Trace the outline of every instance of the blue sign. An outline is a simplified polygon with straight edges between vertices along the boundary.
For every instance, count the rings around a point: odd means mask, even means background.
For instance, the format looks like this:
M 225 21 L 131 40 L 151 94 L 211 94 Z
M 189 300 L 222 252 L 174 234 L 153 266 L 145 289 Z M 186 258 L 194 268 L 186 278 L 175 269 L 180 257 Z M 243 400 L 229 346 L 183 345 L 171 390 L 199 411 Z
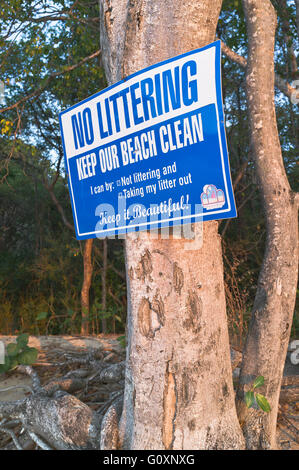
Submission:
M 124 233 L 134 230 L 143 230 L 186 223 L 236 217 L 236 211 L 231 180 L 225 133 L 221 86 L 221 57 L 220 40 L 209 45 L 149 67 L 73 106 L 60 114 L 60 124 L 67 172 L 77 238 L 84 239 Z

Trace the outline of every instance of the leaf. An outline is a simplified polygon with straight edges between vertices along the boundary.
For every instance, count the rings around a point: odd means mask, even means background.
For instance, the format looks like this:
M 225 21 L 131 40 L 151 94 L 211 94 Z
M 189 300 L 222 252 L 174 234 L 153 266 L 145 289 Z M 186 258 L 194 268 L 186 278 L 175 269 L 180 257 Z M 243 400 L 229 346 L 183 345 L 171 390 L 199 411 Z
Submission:
M 36 319 L 37 321 L 46 319 L 48 315 L 48 312 L 41 312 L 37 315 Z
M 11 358 L 10 361 L 9 370 L 11 370 L 18 366 L 19 362 L 18 362 L 17 358 Z
M 258 376 L 255 380 L 253 384 L 253 387 L 254 389 L 259 387 L 263 385 L 264 383 L 264 377 L 262 376 Z
M 247 408 L 251 408 L 254 402 L 254 393 L 251 391 L 247 391 L 245 394 L 245 401 Z
M 20 348 L 19 344 L 13 343 L 11 343 L 7 345 L 6 349 L 8 356 L 12 357 L 16 357 L 20 350 Z
M 29 338 L 29 334 L 25 333 L 22 334 L 17 337 L 17 343 L 20 347 L 21 348 L 25 348 L 23 347 L 27 346 Z
M 31 348 L 27 347 L 25 350 L 18 355 L 17 359 L 19 363 L 20 364 L 25 365 L 29 365 L 33 364 L 36 360 L 38 355 L 38 350 L 35 348 Z
M 117 341 L 121 342 L 122 341 L 125 339 L 125 335 L 121 335 L 123 336 L 119 336 L 117 339 Z
M 126 348 L 126 336 L 124 335 L 120 336 L 117 339 L 117 340 L 122 348 Z
M 0 373 L 4 373 L 8 371 L 10 367 L 10 362 L 8 357 L 5 358 L 5 363 L 0 365 Z
M 255 398 L 256 398 L 257 405 L 265 412 L 267 413 L 271 411 L 271 409 L 270 405 L 265 396 L 262 395 L 257 393 Z

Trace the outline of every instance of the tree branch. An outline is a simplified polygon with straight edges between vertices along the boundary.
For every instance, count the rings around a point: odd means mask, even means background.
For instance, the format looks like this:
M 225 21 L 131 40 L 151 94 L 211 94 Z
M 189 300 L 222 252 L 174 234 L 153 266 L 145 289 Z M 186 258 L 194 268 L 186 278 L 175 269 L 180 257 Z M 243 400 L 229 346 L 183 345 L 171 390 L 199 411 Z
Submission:
M 122 272 L 120 271 L 112 265 L 113 264 L 108 263 L 108 269 L 110 269 L 116 273 L 122 280 L 126 282 L 126 276 L 125 272 Z M 94 248 L 96 255 L 97 256 L 101 258 L 103 261 L 103 255 L 102 253 L 96 245 L 94 245 Z M 97 265 L 101 268 L 102 268 L 97 261 L 95 257 L 95 261 Z
M 52 200 L 57 208 L 58 212 L 59 212 L 66 227 L 68 227 L 73 233 L 74 231 L 74 226 L 68 221 L 66 217 L 63 209 L 61 205 L 57 199 L 53 189 L 53 185 L 48 185 L 44 178 L 43 180 L 43 184 L 45 188 L 46 188 L 50 195 Z
M 54 450 L 49 446 L 38 436 L 32 431 L 27 430 L 28 433 L 33 442 L 39 446 L 42 450 Z
M 0 109 L 0 114 L 4 112 L 18 107 L 20 104 L 40 95 L 47 87 L 50 82 L 54 79 L 59 77 L 79 67 L 88 61 L 100 55 L 101 51 L 100 49 L 92 54 L 84 58 L 76 64 L 70 66 L 63 70 L 59 72 L 55 72 L 49 75 L 49 76 L 46 80 L 43 85 L 39 87 L 30 94 L 25 96 L 15 103 L 7 107 Z
M 24 450 L 18 440 L 15 434 L 12 429 L 7 428 L 0 425 L 0 432 L 3 432 L 9 435 L 13 441 L 15 445 L 17 450 Z

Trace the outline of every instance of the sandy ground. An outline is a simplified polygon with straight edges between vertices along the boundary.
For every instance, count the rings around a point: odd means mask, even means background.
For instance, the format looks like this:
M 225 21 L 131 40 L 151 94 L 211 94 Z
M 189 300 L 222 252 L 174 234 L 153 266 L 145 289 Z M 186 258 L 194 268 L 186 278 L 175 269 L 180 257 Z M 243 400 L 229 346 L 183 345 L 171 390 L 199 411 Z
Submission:
M 0 391 L 0 401 L 11 401 L 18 400 L 26 396 L 26 393 L 31 393 L 25 388 L 26 386 L 31 387 L 31 381 L 30 377 L 24 376 L 23 374 L 19 374 L 13 373 L 15 374 L 11 375 L 4 379 L 0 379 L 0 389 L 4 390 L 13 387 L 21 387 L 16 389 L 4 391 Z
M 114 335 L 93 337 L 71 336 L 40 336 L 39 337 L 31 336 L 28 343 L 30 347 L 35 347 L 39 352 L 37 362 L 35 366 L 38 371 L 40 366 L 52 366 L 55 361 L 60 362 L 67 358 L 68 354 L 81 353 L 85 353 L 91 349 L 102 349 L 103 347 L 108 350 L 113 347 L 119 348 L 119 344 L 116 339 L 119 335 Z M 0 378 L 0 401 L 14 401 L 25 397 L 29 393 L 26 387 L 30 387 L 31 383 L 31 379 L 23 374 L 13 373 L 9 373 Z M 0 340 L 7 344 L 15 341 L 16 336 L 6 336 L 0 335 Z M 14 386 L 21 387 L 13 390 L 1 391 L 2 389 L 6 389 Z

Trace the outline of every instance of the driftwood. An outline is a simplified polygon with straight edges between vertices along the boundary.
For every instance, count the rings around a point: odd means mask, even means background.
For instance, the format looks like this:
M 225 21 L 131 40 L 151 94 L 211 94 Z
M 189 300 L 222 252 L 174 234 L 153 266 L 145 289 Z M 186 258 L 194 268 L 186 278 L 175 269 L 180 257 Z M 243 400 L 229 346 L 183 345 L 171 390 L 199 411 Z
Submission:
M 31 437 L 35 436 L 45 443 L 49 449 L 67 450 L 84 449 L 94 449 L 98 448 L 99 438 L 99 431 L 100 424 L 98 416 L 89 407 L 73 396 L 62 392 L 57 392 L 51 397 L 41 394 L 35 394 L 18 402 L 6 403 L 5 402 L 0 405 L 0 414 L 11 417 L 20 422 Z
M 37 448 L 48 450 L 54 449 L 63 450 L 97 449 L 106 450 L 119 449 L 118 425 L 123 405 L 123 398 L 125 361 L 110 363 L 122 358 L 122 354 L 109 352 L 105 355 L 90 353 L 84 357 L 67 357 L 65 361 L 54 365 L 64 369 L 63 376 L 54 378 L 42 386 L 36 370 L 28 366 L 18 366 L 17 371 L 28 375 L 31 379 L 31 386 L 23 386 L 29 396 L 20 400 L 11 402 L 0 402 L 0 431 L 2 438 L 2 448 L 12 441 L 15 449 L 26 450 Z M 299 397 L 299 376 L 288 376 L 283 378 L 280 399 L 281 404 L 297 401 Z M 231 348 L 231 359 L 235 377 L 237 377 L 242 356 L 239 351 Z M 80 368 L 64 371 L 74 366 Z M 282 413 L 280 418 L 287 419 Z
M 283 378 L 282 385 L 280 393 L 280 397 L 279 402 L 282 404 L 299 401 L 299 375 L 295 375 L 297 376 L 286 376 Z
M 105 361 L 90 360 L 90 356 L 86 359 L 79 359 L 72 362 L 91 366 L 91 370 L 85 369 L 80 369 L 70 372 L 64 376 L 51 381 L 46 385 L 42 387 L 38 375 L 31 366 L 18 366 L 17 371 L 31 376 L 32 384 L 31 395 L 18 401 L 8 402 L 0 402 L 0 432 L 7 434 L 9 439 L 13 440 L 15 447 L 20 450 L 31 448 L 34 444 L 39 448 L 46 450 L 56 449 L 63 450 L 100 449 L 100 443 L 101 423 L 107 410 L 115 400 L 121 399 L 123 387 L 124 369 L 124 361 L 110 365 Z M 86 390 L 94 382 L 114 390 L 111 384 L 116 385 L 116 389 L 122 390 L 106 394 L 104 405 L 99 411 L 95 411 L 89 406 L 71 394 L 79 391 Z M 21 425 L 29 439 L 22 446 L 13 429 Z

